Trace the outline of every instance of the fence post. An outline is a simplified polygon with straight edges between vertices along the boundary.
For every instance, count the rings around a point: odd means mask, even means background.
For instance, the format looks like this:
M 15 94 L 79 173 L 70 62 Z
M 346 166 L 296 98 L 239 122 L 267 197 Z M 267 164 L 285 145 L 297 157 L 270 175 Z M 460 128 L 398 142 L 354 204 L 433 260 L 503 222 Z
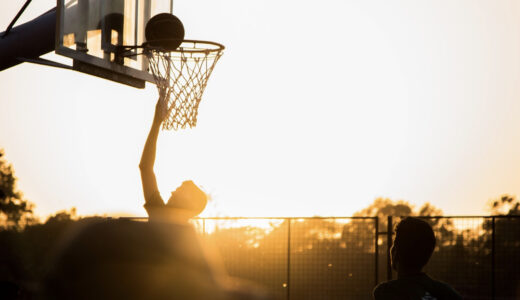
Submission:
M 376 215 L 374 222 L 375 220 L 375 279 L 374 286 L 377 286 L 378 282 L 378 266 L 379 268 L 378 261 L 379 252 L 378 245 L 378 241 L 379 233 L 378 226 L 379 226 L 378 222 L 378 218 Z
M 492 246 L 491 253 L 491 269 L 492 267 L 491 274 L 491 289 L 492 295 L 491 299 L 494 300 L 495 298 L 495 217 L 492 217 L 492 243 L 491 248 Z
M 286 288 L 286 300 L 290 300 L 290 286 L 291 288 L 290 279 L 290 270 L 291 250 L 290 244 L 291 240 L 291 218 L 287 218 L 288 226 L 288 231 L 287 250 L 287 276 L 286 281 L 287 279 Z
M 392 280 L 392 274 L 391 259 L 391 255 L 390 250 L 392 246 L 392 235 L 393 227 L 392 220 L 392 216 L 388 216 L 387 221 L 387 280 Z

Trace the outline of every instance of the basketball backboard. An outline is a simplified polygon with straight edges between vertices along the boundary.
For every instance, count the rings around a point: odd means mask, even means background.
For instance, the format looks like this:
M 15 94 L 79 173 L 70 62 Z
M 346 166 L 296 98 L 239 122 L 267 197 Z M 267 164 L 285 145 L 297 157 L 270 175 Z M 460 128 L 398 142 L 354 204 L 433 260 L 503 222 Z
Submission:
M 160 13 L 172 13 L 173 0 L 57 0 L 56 40 L 56 53 L 73 59 L 73 69 L 82 72 L 139 88 L 144 88 L 146 81 L 154 83 L 153 77 L 147 70 L 148 64 L 145 56 L 139 55 L 116 58 L 115 52 L 116 46 L 129 45 L 141 45 L 145 40 L 145 26 L 150 18 Z

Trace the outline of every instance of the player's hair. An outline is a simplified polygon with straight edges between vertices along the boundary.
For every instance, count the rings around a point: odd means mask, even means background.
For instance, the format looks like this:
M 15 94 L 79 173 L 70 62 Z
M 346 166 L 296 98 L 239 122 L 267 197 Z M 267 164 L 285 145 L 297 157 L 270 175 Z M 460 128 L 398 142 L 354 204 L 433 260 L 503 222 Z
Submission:
M 193 181 L 189 180 L 183 182 L 181 186 L 175 191 L 176 195 L 170 198 L 167 203 L 167 207 L 170 207 L 183 210 L 187 212 L 191 217 L 195 216 L 201 213 L 207 205 L 207 201 L 208 197 L 206 193 L 199 188 Z
M 399 264 L 410 270 L 421 270 L 428 262 L 434 250 L 436 243 L 435 236 L 431 226 L 425 221 L 421 219 L 412 217 L 407 217 L 397 224 L 395 231 L 396 235 L 394 243 L 394 247 L 396 248 L 396 254 Z

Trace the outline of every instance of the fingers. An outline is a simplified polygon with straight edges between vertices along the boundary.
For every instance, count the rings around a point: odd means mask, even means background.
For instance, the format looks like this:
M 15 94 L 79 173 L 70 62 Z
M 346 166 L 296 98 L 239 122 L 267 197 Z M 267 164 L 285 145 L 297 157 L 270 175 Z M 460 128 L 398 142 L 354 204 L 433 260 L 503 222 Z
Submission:
M 162 95 L 160 95 L 160 96 L 157 101 L 155 109 L 154 119 L 154 123 L 161 124 L 166 117 L 167 113 L 167 98 Z M 161 90 L 160 93 L 161 94 Z

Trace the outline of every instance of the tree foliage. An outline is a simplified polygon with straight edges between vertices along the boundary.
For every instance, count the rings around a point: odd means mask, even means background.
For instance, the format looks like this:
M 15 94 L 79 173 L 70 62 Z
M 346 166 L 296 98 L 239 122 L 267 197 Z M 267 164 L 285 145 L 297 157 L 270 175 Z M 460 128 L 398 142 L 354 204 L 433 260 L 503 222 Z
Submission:
M 503 195 L 498 199 L 492 200 L 489 204 L 488 210 L 494 215 L 520 215 L 520 201 L 513 196 L 507 195 Z
M 393 217 L 393 223 L 398 222 L 400 217 L 413 216 L 426 216 L 430 217 L 435 216 L 443 216 L 443 211 L 429 203 L 426 203 L 416 209 L 414 205 L 406 201 L 402 200 L 394 201 L 388 198 L 376 198 L 373 203 L 364 209 L 354 213 L 354 216 L 375 216 L 379 217 L 379 231 L 387 231 L 388 218 L 389 216 Z M 452 226 L 449 220 L 438 218 L 433 218 L 428 220 L 432 226 L 436 226 L 447 227 L 442 231 L 446 232 L 449 231 L 448 227 Z M 439 222 L 445 223 L 440 225 Z
M 441 209 L 437 208 L 430 203 L 426 203 L 417 210 L 416 211 L 415 206 L 406 201 L 400 200 L 394 201 L 388 198 L 380 198 L 382 197 L 374 199 L 376 200 L 366 208 L 359 211 L 354 214 L 356 216 L 376 216 L 383 219 L 389 216 L 441 216 L 443 213 Z
M 23 193 L 17 189 L 16 185 L 17 179 L 14 174 L 14 171 L 12 165 L 8 163 L 4 156 L 4 151 L 0 149 L 0 226 L 10 228 L 19 228 L 30 223 L 34 222 L 33 209 L 33 204 L 24 198 Z

